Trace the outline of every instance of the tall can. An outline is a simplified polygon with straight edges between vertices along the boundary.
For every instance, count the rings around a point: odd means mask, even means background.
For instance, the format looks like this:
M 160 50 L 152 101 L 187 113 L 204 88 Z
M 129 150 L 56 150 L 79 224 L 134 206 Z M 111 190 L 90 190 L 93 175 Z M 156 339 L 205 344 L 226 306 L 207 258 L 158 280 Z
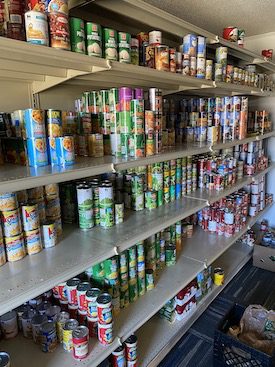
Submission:
M 48 352 L 52 352 L 56 349 L 57 345 L 57 339 L 55 323 L 51 321 L 48 321 L 41 326 L 41 345 L 42 351 L 46 353 Z
M 108 228 L 113 226 L 114 224 L 114 207 L 113 188 L 111 182 L 106 182 L 108 183 L 103 183 L 99 188 L 99 196 L 100 218 L 100 226 L 104 228 Z
M 117 48 L 117 33 L 115 30 L 108 28 L 104 28 L 103 31 L 103 45 L 104 55 L 105 59 L 115 61 L 117 61 L 118 57 Z
M 84 21 L 81 19 L 72 17 L 71 19 L 70 17 L 70 28 L 71 46 L 71 50 L 74 52 L 85 54 L 86 50 L 85 41 L 85 36 Z
M 177 63 L 176 56 L 177 58 L 177 53 L 175 48 L 170 48 L 169 51 L 169 68 L 170 72 L 171 72 L 175 73 L 177 70 Z
M 119 62 L 124 63 L 131 63 L 131 36 L 129 33 L 123 32 L 118 32 L 118 54 Z
M 94 23 L 90 22 L 86 22 L 85 27 L 86 32 L 87 48 L 87 53 L 89 56 L 102 57 L 102 30 L 101 25 Z

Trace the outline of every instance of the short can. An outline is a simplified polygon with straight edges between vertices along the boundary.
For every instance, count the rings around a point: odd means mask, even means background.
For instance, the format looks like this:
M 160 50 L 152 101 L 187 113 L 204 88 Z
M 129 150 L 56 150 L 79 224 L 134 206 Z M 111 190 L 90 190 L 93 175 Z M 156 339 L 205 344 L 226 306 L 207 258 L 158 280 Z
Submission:
M 135 335 L 131 335 L 130 337 L 126 339 L 125 344 L 125 350 L 126 358 L 127 362 L 132 362 L 137 360 L 137 338 Z
M 54 138 L 62 136 L 62 123 L 61 112 L 60 110 L 56 110 L 50 109 L 46 111 L 46 115 L 47 133 L 48 137 L 50 137 Z
M 10 339 L 15 337 L 18 333 L 18 328 L 17 315 L 16 311 L 10 311 L 1 316 L 0 317 L 0 323 L 2 334 L 5 340 L 6 339 Z
M 79 322 L 77 320 L 73 319 L 70 319 L 66 321 L 64 326 L 63 329 L 63 348 L 65 351 L 69 351 L 69 352 L 73 350 L 73 337 L 72 339 L 73 330 L 74 330 L 79 326 Z
M 22 234 L 12 237 L 6 237 L 5 240 L 6 247 L 7 259 L 10 262 L 12 262 L 20 260 L 25 256 L 25 251 L 24 240 Z
M 21 207 L 22 211 L 22 218 L 24 231 L 32 231 L 39 228 L 40 224 L 39 219 L 39 215 L 37 203 L 33 205 L 24 205 Z
M 145 194 L 145 207 L 150 210 L 158 208 L 157 207 L 157 192 L 155 191 L 146 191 Z
M 112 314 L 112 297 L 107 293 L 102 293 L 97 299 L 97 304 L 98 322 L 102 325 L 111 324 L 113 319 Z
M 117 48 L 117 31 L 116 31 L 113 29 L 107 28 L 103 28 L 103 45 L 104 55 L 105 59 L 115 61 L 117 61 L 118 57 Z
M 149 44 L 152 45 L 160 45 L 162 42 L 162 32 L 158 30 L 154 30 L 149 32 Z
M 86 292 L 87 308 L 87 317 L 91 319 L 96 319 L 97 321 L 97 298 L 101 293 L 100 289 L 98 288 L 91 288 Z
M 47 15 L 41 12 L 39 12 L 31 10 L 25 13 L 25 21 L 26 39 L 28 43 L 36 44 L 40 45 L 49 46 L 49 39 L 48 28 Z
M 73 279 L 69 279 L 66 283 L 66 291 L 68 302 L 69 304 L 74 305 L 78 305 L 77 296 L 77 287 L 80 282 L 81 282 L 79 278 L 71 278 Z
M 214 271 L 214 284 L 218 286 L 219 286 L 223 285 L 224 281 L 224 270 L 221 268 L 215 268 Z
M 32 332 L 32 336 L 33 340 L 36 344 L 41 344 L 41 326 L 48 321 L 47 317 L 45 314 L 41 315 L 42 314 L 36 314 L 38 315 L 34 315 L 31 321 Z
M 44 138 L 46 137 L 46 133 L 44 116 L 44 112 L 43 110 L 31 109 L 26 109 L 24 112 L 24 125 L 25 135 L 27 139 L 36 138 Z
M 54 247 L 57 243 L 57 235 L 54 222 L 47 222 L 43 224 L 42 224 L 41 228 L 42 232 L 43 242 L 44 248 L 49 248 Z
M 52 352 L 56 349 L 57 345 L 57 338 L 55 322 L 49 321 L 41 325 L 41 348 L 44 353 Z
M 25 244 L 28 255 L 31 255 L 39 253 L 42 249 L 42 244 L 41 237 L 40 228 L 34 230 L 25 232 Z
M 73 330 L 72 336 L 73 348 L 73 354 L 74 358 L 80 360 L 84 359 L 88 356 L 89 350 L 89 329 L 85 326 L 78 326 L 77 328 Z
M 86 50 L 85 41 L 85 37 L 84 20 L 77 18 L 71 17 L 69 22 L 70 24 L 70 30 L 71 46 L 71 50 L 74 52 L 85 54 Z
M 98 339 L 101 344 L 106 345 L 111 344 L 113 341 L 113 325 L 112 323 L 108 324 L 102 324 L 98 323 Z
M 63 329 L 65 325 L 65 324 L 70 318 L 69 312 L 63 311 L 61 312 L 60 312 L 57 318 L 56 326 L 57 332 L 58 341 L 61 343 L 63 342 Z
M 21 222 L 19 211 L 17 208 L 16 210 L 8 211 L 2 211 L 2 224 L 3 222 L 4 233 L 5 237 L 11 237 L 19 235 L 22 231 L 22 227 Z
M 166 246 L 165 251 L 165 260 L 166 266 L 176 265 L 176 246 L 172 245 L 168 245 L 170 246 Z
M 88 209 L 92 207 L 93 205 L 93 193 L 92 188 L 90 185 L 86 184 L 82 184 L 77 186 L 77 194 L 78 208 L 82 210 Z
M 18 206 L 16 193 L 2 193 L 4 194 L 0 194 L 0 211 L 9 211 L 16 210 Z
M 121 346 L 117 348 L 117 349 L 112 352 L 112 363 L 113 367 L 126 367 L 126 361 L 125 350 L 124 346 Z
M 85 27 L 86 33 L 87 53 L 89 56 L 102 57 L 102 30 L 101 25 L 94 23 L 90 22 L 86 22 Z
M 115 206 L 115 224 L 118 224 L 123 223 L 124 219 L 124 203 L 116 203 Z
M 75 160 L 74 140 L 73 136 L 63 136 L 65 137 L 60 137 L 56 138 L 56 148 L 58 164 L 61 165 L 70 165 L 74 164 Z
M 46 139 L 42 137 L 38 137 L 40 138 L 33 138 L 27 139 L 27 145 L 28 161 L 30 166 L 33 167 L 37 167 L 44 166 L 48 165 L 48 157 Z
M 238 38 L 238 28 L 237 28 L 233 26 L 229 26 L 223 29 L 223 38 L 231 42 L 237 42 Z

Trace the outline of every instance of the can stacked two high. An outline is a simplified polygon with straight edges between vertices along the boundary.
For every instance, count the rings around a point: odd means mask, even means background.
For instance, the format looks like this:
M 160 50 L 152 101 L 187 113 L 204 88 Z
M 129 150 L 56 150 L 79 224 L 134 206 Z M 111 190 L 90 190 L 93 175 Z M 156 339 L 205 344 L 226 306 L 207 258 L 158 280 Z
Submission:
M 110 138 L 111 148 L 111 154 L 116 157 L 121 157 L 122 155 L 122 148 L 121 141 L 122 143 L 121 135 L 120 118 L 122 117 L 120 113 L 120 98 L 119 89 L 115 88 L 111 88 L 109 92 L 109 98 L 110 120 L 110 130 L 111 134 Z
M 108 293 L 104 293 L 97 297 L 97 301 L 98 333 L 98 338 L 100 343 L 106 345 L 111 344 L 113 340 L 113 326 L 112 303 L 112 298 Z
M 155 88 L 149 88 L 149 94 L 150 110 L 145 111 L 145 134 L 146 156 L 149 156 L 160 153 L 162 149 L 162 90 Z
M 94 227 L 94 223 L 93 202 L 93 190 L 91 185 L 87 184 L 80 184 L 77 188 L 78 214 L 79 212 L 79 226 L 81 230 L 85 231 L 89 230 Z
M 145 270 L 146 290 L 148 291 L 154 288 L 154 281 L 156 273 L 157 268 L 156 249 L 156 235 L 151 236 L 145 240 Z
M 137 257 L 136 246 L 134 246 L 127 250 L 128 252 L 128 264 L 129 280 L 128 278 L 129 284 L 129 302 L 132 303 L 136 301 L 138 297 L 138 291 L 137 272 Z
M 146 203 L 145 207 L 149 209 L 153 209 L 157 207 L 162 206 L 164 201 L 164 190 L 163 169 L 163 164 L 161 161 L 160 163 L 156 163 L 151 166 L 152 178 L 152 186 L 151 191 L 147 191 L 145 194 Z
M 129 153 L 130 157 L 138 158 L 139 157 L 144 157 L 145 153 L 144 129 L 144 107 L 143 90 L 140 88 L 134 88 L 134 99 L 131 100 L 130 110 L 131 122 L 131 129 L 129 145 L 130 145 L 129 149 Z
M 120 284 L 120 308 L 126 308 L 129 304 L 129 277 L 128 262 L 129 264 L 128 257 L 128 250 L 127 250 L 123 252 L 122 252 L 119 257 L 119 264 Z
M 119 269 L 119 265 L 118 258 L 119 257 L 115 256 L 111 258 L 104 261 L 103 263 L 104 277 L 104 281 L 105 285 L 108 289 L 108 293 L 111 295 L 112 299 L 112 308 L 115 315 L 117 315 L 120 311 L 120 288 Z

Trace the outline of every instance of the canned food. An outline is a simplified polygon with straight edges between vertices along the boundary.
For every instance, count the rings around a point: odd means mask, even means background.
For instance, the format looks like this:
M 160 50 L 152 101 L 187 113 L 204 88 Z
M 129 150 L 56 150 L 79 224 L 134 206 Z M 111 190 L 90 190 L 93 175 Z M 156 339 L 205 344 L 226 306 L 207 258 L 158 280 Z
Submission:
M 47 148 L 46 139 L 44 138 L 30 138 L 32 139 L 27 139 L 27 143 L 28 161 L 30 166 L 35 167 L 45 166 L 48 165 L 48 159 Z
M 170 72 L 174 72 L 174 74 L 177 70 L 177 66 L 176 53 L 177 55 L 176 49 L 172 48 L 170 48 L 169 51 L 169 68 Z
M 79 310 L 81 314 L 86 315 L 87 313 L 87 306 L 86 293 L 87 291 L 90 287 L 90 283 L 88 282 L 81 282 L 83 283 L 79 283 L 77 287 L 77 292 L 78 310 Z
M 77 320 L 73 319 L 69 319 L 69 320 L 65 322 L 65 324 L 63 328 L 63 349 L 66 351 L 72 351 L 73 349 L 73 336 L 72 338 L 73 330 L 74 330 L 79 326 L 79 322 Z
M 91 288 L 86 292 L 87 308 L 87 314 L 88 318 L 97 320 L 97 299 L 101 292 L 100 289 L 96 288 Z
M 68 5 L 68 0 L 46 0 L 46 3 L 47 4 L 46 11 L 49 13 L 56 13 L 54 12 L 62 13 L 66 15 L 68 15 L 68 10 L 69 12 Z M 45 0 L 43 0 L 38 1 L 43 3 Z
M 133 362 L 137 360 L 137 338 L 135 335 L 131 335 L 130 337 L 126 339 L 125 344 L 125 351 L 127 363 L 129 362 Z
M 118 57 L 117 50 L 117 33 L 115 30 L 108 28 L 104 28 L 103 31 L 103 36 L 104 44 L 103 42 L 104 55 L 105 59 L 116 61 L 117 61 Z
M 18 205 L 17 201 L 17 197 L 15 193 L 2 193 L 4 194 L 0 194 L 0 211 L 9 211 L 17 209 Z
M 44 248 L 49 248 L 54 247 L 57 243 L 57 235 L 55 227 L 55 223 L 46 223 L 41 226 L 42 230 L 42 232 Z
M 155 46 L 155 68 L 158 70 L 165 71 L 169 71 L 169 47 L 164 45 L 157 45 L 159 46 Z
M 106 345 L 111 344 L 113 340 L 113 325 L 112 323 L 108 324 L 102 324 L 98 323 L 98 339 L 101 344 Z
M 81 19 L 72 17 L 71 19 L 70 17 L 70 32 L 71 46 L 71 50 L 74 52 L 85 54 L 86 50 L 85 42 L 85 38 L 84 21 Z
M 36 313 L 34 310 L 28 310 L 22 314 L 22 319 L 21 317 L 23 336 L 26 338 L 31 339 L 33 338 L 32 329 L 32 320 Z
M 35 203 L 35 205 L 22 206 L 22 217 L 24 230 L 27 232 L 28 231 L 32 231 L 38 228 L 39 228 L 40 223 L 39 222 L 39 218 L 38 207 Z
M 97 306 L 98 320 L 99 324 L 104 325 L 108 324 L 112 324 L 113 317 L 112 316 L 112 297 L 107 293 L 102 293 L 97 299 Z
M 122 32 L 118 32 L 118 52 L 119 62 L 126 63 L 131 63 L 131 35 L 128 33 Z
M 18 333 L 17 315 L 15 311 L 11 311 L 7 313 L 6 313 L 0 317 L 0 321 L 1 329 L 4 339 L 10 339 L 15 337 Z
M 25 256 L 25 251 L 24 242 L 22 234 L 20 234 L 20 235 L 12 237 L 6 237 L 5 240 L 6 247 L 7 259 L 10 262 L 17 261 L 21 259 Z
M 68 280 L 66 284 L 66 293 L 68 301 L 68 303 L 72 305 L 76 305 L 78 304 L 77 297 L 77 287 L 80 282 L 80 279 L 76 278 L 71 278 L 73 279 Z
M 6 262 L 6 258 L 5 247 L 2 239 L 0 237 L 0 266 L 4 265 Z
M 149 67 L 150 68 L 155 68 L 155 46 L 147 45 L 145 48 L 145 66 Z
M 99 188 L 99 196 L 100 218 L 100 226 L 104 228 L 108 228 L 113 226 L 114 224 L 114 213 L 113 192 L 113 188 L 111 184 L 107 183 L 108 184 L 101 185 Z
M 124 203 L 116 203 L 115 206 L 115 224 L 118 224 L 123 223 L 124 219 Z
M 61 165 L 70 165 L 74 163 L 75 159 L 74 142 L 74 138 L 71 136 L 63 136 L 65 137 L 60 137 L 56 138 L 56 147 L 58 164 Z
M 49 198 L 57 197 L 59 194 L 59 188 L 58 184 L 49 184 L 44 186 L 44 190 L 46 197 L 51 197 Z
M 86 32 L 87 48 L 87 52 L 89 56 L 102 57 L 102 30 L 101 25 L 94 23 L 90 22 L 86 22 L 85 28 Z
M 0 352 L 0 367 L 11 367 L 10 362 L 10 355 L 8 353 L 4 352 Z
M 56 349 L 57 345 L 57 337 L 56 332 L 55 323 L 51 321 L 49 321 L 41 325 L 41 347 L 43 352 L 52 352 Z
M 89 156 L 94 157 L 103 157 L 104 155 L 103 136 L 104 135 L 100 134 L 96 133 L 98 134 L 92 134 L 88 136 L 88 148 Z
M 79 326 L 73 330 L 72 336 L 73 348 L 73 355 L 75 359 L 81 360 L 87 357 L 89 352 L 89 329 L 85 326 Z
M 46 113 L 47 131 L 48 136 L 52 138 L 60 137 L 62 134 L 62 125 L 61 112 L 62 111 L 49 109 Z
M 57 321 L 58 315 L 61 311 L 61 307 L 56 305 L 53 305 L 48 308 L 47 309 L 45 313 L 48 318 L 48 320 L 53 322 L 55 323 Z
M 2 211 L 2 218 L 4 229 L 4 233 L 5 237 L 11 237 L 19 235 L 22 231 L 21 221 L 18 209 L 10 211 Z
M 63 329 L 65 325 L 65 324 L 70 318 L 70 316 L 68 312 L 63 311 L 61 312 L 60 312 L 57 318 L 56 326 L 57 332 L 58 341 L 61 343 L 63 342 Z
M 24 125 L 25 135 L 27 139 L 32 138 L 45 138 L 46 136 L 45 124 L 44 119 L 44 110 L 27 109 L 25 110 L 24 111 Z
M 26 250 L 29 255 L 32 255 L 38 253 L 42 250 L 42 243 L 41 239 L 40 228 L 30 231 L 25 232 L 25 240 Z
M 42 45 L 49 46 L 49 41 L 48 28 L 47 17 L 44 13 L 31 10 L 25 13 L 25 21 L 26 39 L 28 43 L 37 44 Z
M 146 269 L 146 290 L 148 291 L 154 288 L 154 271 L 151 269 Z
M 154 30 L 149 32 L 149 44 L 152 45 L 160 45 L 162 41 L 162 32 L 157 30 Z

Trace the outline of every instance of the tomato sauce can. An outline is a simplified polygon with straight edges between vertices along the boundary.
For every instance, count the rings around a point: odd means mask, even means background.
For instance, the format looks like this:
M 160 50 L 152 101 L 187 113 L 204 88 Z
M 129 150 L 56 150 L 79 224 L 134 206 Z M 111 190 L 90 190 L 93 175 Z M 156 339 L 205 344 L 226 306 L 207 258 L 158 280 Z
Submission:
M 60 49 L 65 50 L 69 50 L 71 49 L 70 40 L 70 32 L 69 27 L 68 16 L 65 14 L 58 12 L 56 13 L 49 13 L 48 16 L 49 20 L 50 36 L 50 43 L 52 48 Z
M 37 204 L 33 204 L 35 205 L 25 205 L 21 207 L 22 209 L 22 218 L 24 231 L 32 231 L 40 227 L 39 218 L 38 208 Z
M 98 338 L 100 343 L 104 345 L 107 345 L 112 343 L 113 341 L 113 325 L 112 323 L 108 324 L 102 324 L 98 323 Z
M 17 208 L 16 210 L 8 211 L 2 211 L 2 220 L 4 229 L 4 233 L 5 237 L 12 237 L 21 234 L 22 230 L 21 220 L 20 218 L 19 211 Z
M 112 366 L 115 367 L 126 367 L 126 363 L 125 350 L 123 346 L 119 346 L 113 353 L 112 351 Z
M 74 329 L 72 334 L 73 350 L 73 355 L 75 359 L 81 360 L 87 357 L 89 352 L 89 331 L 87 327 L 85 326 L 80 326 L 75 329 Z
M 68 0 L 43 0 L 41 1 L 46 3 L 46 11 L 49 13 L 62 13 L 66 15 L 68 15 L 69 10 L 68 7 Z
M 133 362 L 137 360 L 137 338 L 135 335 L 131 335 L 130 337 L 126 339 L 125 344 L 125 350 L 126 358 L 127 362 Z
M 78 309 L 82 315 L 87 315 L 87 304 L 86 293 L 90 287 L 90 283 L 88 282 L 82 282 L 77 285 L 77 295 Z
M 31 10 L 25 13 L 25 19 L 26 39 L 28 43 L 49 46 L 49 41 L 48 26 L 47 17 L 44 13 Z
M 63 328 L 63 349 L 66 351 L 72 351 L 73 349 L 73 336 L 72 338 L 73 330 L 74 330 L 79 326 L 79 322 L 77 320 L 73 319 L 69 319 L 69 320 L 65 322 L 65 324 Z
M 57 345 L 57 338 L 56 331 L 55 322 L 51 321 L 47 321 L 49 322 L 42 324 L 41 329 L 41 348 L 44 353 L 52 352 L 56 349 Z
M 30 138 L 32 139 L 27 139 L 27 145 L 28 161 L 30 166 L 35 167 L 45 166 L 48 165 L 48 158 L 46 140 L 45 138 Z
M 102 325 L 111 324 L 113 319 L 112 314 L 112 298 L 108 293 L 104 293 L 97 297 L 97 306 L 98 322 Z
M 56 148 L 58 164 L 61 165 L 70 165 L 74 164 L 75 160 L 74 141 L 74 140 L 73 136 L 63 136 L 65 137 L 60 137 L 56 138 Z

